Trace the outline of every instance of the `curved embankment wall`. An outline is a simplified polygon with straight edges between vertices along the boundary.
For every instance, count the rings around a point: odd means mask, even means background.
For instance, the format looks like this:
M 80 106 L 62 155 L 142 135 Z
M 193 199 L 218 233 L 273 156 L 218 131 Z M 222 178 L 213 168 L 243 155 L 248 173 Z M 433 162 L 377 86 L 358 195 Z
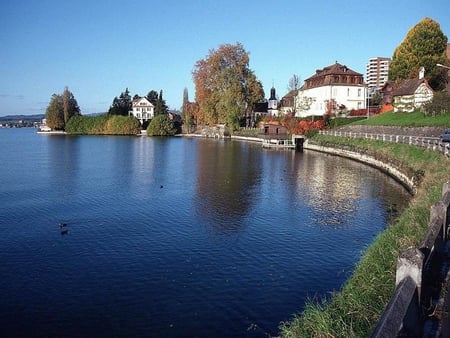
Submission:
M 410 193 L 415 194 L 416 190 L 416 179 L 414 176 L 410 177 L 400 169 L 396 166 L 394 164 L 379 160 L 367 154 L 341 148 L 335 147 L 327 147 L 316 144 L 307 139 L 303 144 L 303 148 L 305 149 L 317 151 L 334 155 L 348 158 L 364 163 L 377 168 L 381 170 L 395 179 L 401 183 Z

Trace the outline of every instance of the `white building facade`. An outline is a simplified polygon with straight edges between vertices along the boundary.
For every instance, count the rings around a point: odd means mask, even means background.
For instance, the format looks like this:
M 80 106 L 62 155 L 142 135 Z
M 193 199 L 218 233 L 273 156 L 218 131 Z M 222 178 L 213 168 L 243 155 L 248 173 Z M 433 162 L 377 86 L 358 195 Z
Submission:
M 143 97 L 142 98 L 138 98 L 133 100 L 132 105 L 132 109 L 129 113 L 129 116 L 132 115 L 137 118 L 140 122 L 142 124 L 147 121 L 152 119 L 154 116 L 154 106 L 147 98 Z
M 367 100 L 367 87 L 364 82 L 363 75 L 352 70 L 347 67 L 336 62 L 335 64 L 316 71 L 316 74 L 305 80 L 304 84 L 298 92 L 296 103 L 296 117 L 321 116 L 328 112 L 332 114 L 345 111 L 365 109 Z

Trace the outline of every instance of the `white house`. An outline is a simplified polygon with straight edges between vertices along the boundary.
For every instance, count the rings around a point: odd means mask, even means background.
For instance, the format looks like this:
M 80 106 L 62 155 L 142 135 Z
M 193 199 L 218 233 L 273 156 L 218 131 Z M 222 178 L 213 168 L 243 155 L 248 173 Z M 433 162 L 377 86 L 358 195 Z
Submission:
M 133 100 L 132 105 L 132 109 L 133 110 L 129 111 L 129 116 L 132 115 L 137 118 L 140 122 L 142 124 L 147 121 L 152 119 L 154 116 L 154 106 L 147 98 L 143 97 L 142 98 L 138 98 Z
M 412 112 L 426 103 L 432 100 L 434 92 L 424 77 L 424 67 L 421 67 L 419 73 L 419 77 L 415 79 L 409 79 L 403 80 L 399 87 L 392 92 L 393 100 L 394 112 Z
M 352 70 L 347 67 L 336 62 L 335 64 L 316 71 L 315 74 L 304 81 L 304 85 L 299 89 L 296 101 L 296 116 L 300 117 L 313 116 L 323 116 L 328 110 L 332 113 L 345 110 L 357 110 L 366 108 L 366 103 L 367 87 L 363 79 L 363 75 Z

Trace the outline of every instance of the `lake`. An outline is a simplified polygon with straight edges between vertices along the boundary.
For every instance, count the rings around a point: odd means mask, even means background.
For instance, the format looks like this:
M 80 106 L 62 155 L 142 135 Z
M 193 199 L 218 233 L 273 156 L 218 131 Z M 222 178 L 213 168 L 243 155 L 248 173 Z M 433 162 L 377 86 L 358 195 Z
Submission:
M 32 128 L 0 129 L 1 164 L 0 169 L 0 324 L 2 336 L 91 337 L 259 337 L 278 334 L 279 323 L 302 311 L 307 299 L 320 300 L 341 287 L 350 275 L 363 252 L 404 207 L 410 198 L 400 184 L 375 169 L 350 160 L 311 151 L 297 152 L 262 149 L 260 144 L 226 140 L 176 137 L 164 138 L 104 136 L 70 136 L 40 135 Z

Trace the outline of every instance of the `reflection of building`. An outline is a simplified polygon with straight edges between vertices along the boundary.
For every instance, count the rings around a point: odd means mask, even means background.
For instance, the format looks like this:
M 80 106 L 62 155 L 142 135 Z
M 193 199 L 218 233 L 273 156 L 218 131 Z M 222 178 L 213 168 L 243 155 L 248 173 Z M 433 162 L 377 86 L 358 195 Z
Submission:
M 133 100 L 132 105 L 132 111 L 129 112 L 129 115 L 132 115 L 138 119 L 141 123 L 142 124 L 147 121 L 152 119 L 154 116 L 154 106 L 147 98 L 143 97 L 144 98 L 138 98 Z
M 363 80 L 363 75 L 352 70 L 346 66 L 337 63 L 316 71 L 314 75 L 305 80 L 304 84 L 298 92 L 296 107 L 296 116 L 302 117 L 316 115 L 321 116 L 328 112 L 334 113 L 338 110 L 364 109 L 366 106 L 366 86 Z
M 366 67 L 366 82 L 368 87 L 369 97 L 372 97 L 373 93 L 380 90 L 384 86 L 388 79 L 389 66 L 391 59 L 386 57 L 378 57 L 369 59 L 369 62 Z

